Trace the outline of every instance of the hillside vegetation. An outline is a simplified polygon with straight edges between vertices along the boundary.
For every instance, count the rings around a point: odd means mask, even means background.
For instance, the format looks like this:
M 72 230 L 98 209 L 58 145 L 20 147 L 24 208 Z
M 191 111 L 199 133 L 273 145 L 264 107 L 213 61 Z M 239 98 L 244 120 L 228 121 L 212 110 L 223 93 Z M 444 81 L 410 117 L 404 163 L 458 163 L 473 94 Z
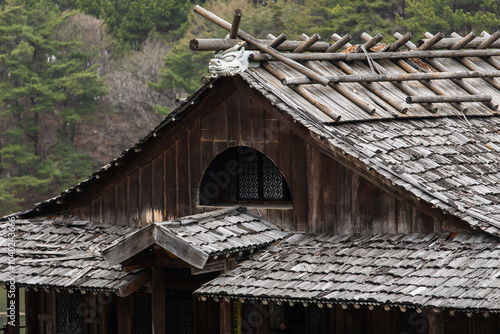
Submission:
M 192 92 L 200 85 L 200 77 L 206 74 L 210 53 L 193 53 L 187 48 L 191 38 L 223 37 L 228 33 L 192 13 L 195 1 L 165 0 L 0 0 L 0 215 L 25 209 L 33 203 L 55 195 L 85 178 L 94 170 L 144 135 L 175 106 L 175 100 Z M 310 35 L 318 33 L 326 40 L 334 33 L 351 33 L 357 42 L 362 31 L 373 35 L 382 32 L 390 43 L 394 32 L 412 32 L 418 39 L 425 31 L 464 34 L 485 30 L 492 33 L 500 26 L 500 1 L 486 0 L 465 1 L 405 0 L 335 0 L 256 1 L 236 0 L 232 1 L 205 1 L 197 2 L 230 22 L 235 8 L 243 10 L 241 29 L 257 37 L 265 37 L 267 33 L 279 34 L 284 32 L 293 40 L 303 33 Z

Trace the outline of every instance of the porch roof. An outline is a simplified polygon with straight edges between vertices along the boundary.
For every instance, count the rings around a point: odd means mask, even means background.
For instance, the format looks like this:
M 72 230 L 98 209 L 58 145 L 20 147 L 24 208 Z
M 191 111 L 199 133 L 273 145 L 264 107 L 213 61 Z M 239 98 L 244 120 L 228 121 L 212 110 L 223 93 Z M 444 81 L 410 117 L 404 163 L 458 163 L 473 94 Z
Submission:
M 0 223 L 0 284 L 7 284 L 13 276 L 17 285 L 29 287 L 74 289 L 115 292 L 120 295 L 125 295 L 129 293 L 129 285 L 148 274 L 146 270 L 138 270 L 130 272 L 123 272 L 120 265 L 110 266 L 101 255 L 100 249 L 110 245 L 114 240 L 137 230 L 136 228 L 69 219 L 51 218 L 37 218 L 39 219 L 7 221 Z
M 210 257 L 216 258 L 221 255 L 228 255 L 264 247 L 285 237 L 288 234 L 280 230 L 277 226 L 266 221 L 260 217 L 249 212 L 243 207 L 236 206 L 232 207 L 180 218 L 168 222 L 154 223 L 125 237 L 116 240 L 114 244 L 103 250 L 103 254 L 107 261 L 112 265 L 124 262 L 152 245 L 157 245 L 192 266 L 199 269 L 203 268 Z
M 383 234 L 372 236 L 338 235 L 329 234 L 315 235 L 297 233 L 260 252 L 236 268 L 205 284 L 195 292 L 203 297 L 261 300 L 324 305 L 330 307 L 334 304 L 377 305 L 418 308 L 451 309 L 466 311 L 500 311 L 500 240 L 483 233 L 437 234 Z

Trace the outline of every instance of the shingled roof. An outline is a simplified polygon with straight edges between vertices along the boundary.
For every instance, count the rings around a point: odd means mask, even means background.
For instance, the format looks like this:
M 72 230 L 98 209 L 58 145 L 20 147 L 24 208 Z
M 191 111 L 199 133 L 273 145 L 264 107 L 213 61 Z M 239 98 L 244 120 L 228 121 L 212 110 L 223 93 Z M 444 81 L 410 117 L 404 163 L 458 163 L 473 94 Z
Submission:
M 426 39 L 411 43 L 411 34 L 403 35 L 396 33 L 394 43 L 382 43 L 384 36 L 380 34 L 373 37 L 365 33 L 360 36 L 367 42 L 359 45 L 350 45 L 351 36 L 332 35 L 333 44 L 321 41 L 319 36 L 301 36 L 301 41 L 288 41 L 282 36 L 268 35 L 268 39 L 259 40 L 197 6 L 194 11 L 246 41 L 247 49 L 256 50 L 248 54 L 251 66 L 238 75 L 278 108 L 289 114 L 318 137 L 328 142 L 336 153 L 347 154 L 359 160 L 363 168 L 378 172 L 391 183 L 408 191 L 420 199 L 493 235 L 500 235 L 500 116 L 498 109 L 500 102 L 500 81 L 496 79 L 500 74 L 500 32 L 490 35 L 484 31 L 480 37 L 472 33 L 464 37 L 454 33 L 449 39 L 442 34 L 425 34 Z M 195 39 L 189 44 L 194 51 L 215 50 L 236 45 L 238 39 L 226 39 L 216 40 Z
M 461 233 L 453 237 L 449 233 L 437 234 L 420 234 L 400 235 L 384 234 L 373 236 L 335 235 L 330 234 L 312 235 L 299 233 L 292 235 L 278 243 L 258 253 L 235 269 L 222 275 L 198 289 L 195 293 L 208 297 L 248 300 L 270 300 L 278 302 L 309 303 L 331 306 L 335 304 L 380 305 L 402 307 L 452 309 L 464 311 L 500 311 L 500 240 L 482 233 Z
M 126 237 L 116 240 L 114 244 L 103 250 L 103 254 L 107 261 L 112 264 L 121 263 L 148 247 L 158 245 L 168 252 L 178 257 L 188 264 L 200 269 L 204 267 L 210 257 L 215 258 L 221 255 L 231 255 L 255 250 L 266 246 L 285 237 L 287 233 L 283 232 L 276 226 L 249 212 L 244 207 L 237 206 L 185 217 L 166 222 L 154 223 Z
M 128 294 L 127 286 L 146 272 L 144 271 L 123 272 L 120 265 L 110 266 L 101 255 L 100 249 L 109 246 L 114 240 L 137 230 L 134 228 L 76 220 L 40 218 L 32 220 L 17 220 L 13 222 L 4 222 L 0 224 L 0 284 L 7 284 L 13 274 L 17 285 L 22 286 L 40 288 L 59 288 L 98 291 L 107 291 L 114 292 L 120 295 Z M 15 264 L 12 272 L 9 268 L 11 256 L 15 259 Z M 14 228 L 15 238 L 10 237 Z

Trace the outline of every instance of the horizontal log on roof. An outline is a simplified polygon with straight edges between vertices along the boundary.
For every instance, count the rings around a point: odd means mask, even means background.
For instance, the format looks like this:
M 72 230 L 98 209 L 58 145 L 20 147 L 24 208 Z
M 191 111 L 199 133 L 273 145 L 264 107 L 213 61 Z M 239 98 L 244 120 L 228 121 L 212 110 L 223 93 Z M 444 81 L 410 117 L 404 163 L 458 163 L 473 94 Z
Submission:
M 500 50 L 481 50 L 439 50 L 433 51 L 429 50 L 421 51 L 393 52 L 371 52 L 367 54 L 372 60 L 385 59 L 397 59 L 420 58 L 437 58 L 460 57 L 477 57 L 500 56 Z M 366 60 L 367 56 L 365 53 L 312 53 L 282 54 L 286 57 L 298 61 L 322 60 L 329 61 L 339 60 L 346 61 L 351 61 Z M 267 54 L 250 54 L 250 60 L 257 61 L 268 61 L 277 60 Z
M 462 38 L 444 38 L 432 46 L 432 49 L 449 49 L 462 40 Z M 466 48 L 476 48 L 489 39 L 489 37 L 477 37 L 467 43 Z M 498 40 L 487 47 L 494 48 L 500 48 L 500 40 Z M 423 39 L 417 43 L 422 44 L 430 40 L 428 39 Z
M 230 48 L 234 46 L 242 40 L 236 39 L 192 39 L 189 44 L 190 49 L 194 51 L 214 51 L 225 50 Z M 279 51 L 292 51 L 305 42 L 301 41 L 285 41 L 276 48 Z M 324 51 L 330 47 L 330 44 L 326 42 L 317 42 L 309 47 L 306 51 Z M 258 39 L 259 42 L 264 45 L 270 45 L 273 41 L 273 39 Z M 248 50 L 258 50 L 258 48 L 252 45 L 248 45 L 244 47 Z
M 437 103 L 458 102 L 488 102 L 492 100 L 492 97 L 489 95 L 467 95 L 445 96 L 432 95 L 430 96 L 410 96 L 406 98 L 406 103 Z
M 483 78 L 500 77 L 500 71 L 489 71 L 485 72 L 479 71 L 462 71 L 460 72 L 443 72 L 421 73 L 388 74 L 384 75 L 380 75 L 376 74 L 372 75 L 334 75 L 325 76 L 325 78 L 329 80 L 329 83 L 344 82 L 376 82 L 399 81 L 426 80 L 460 79 L 463 78 Z M 282 84 L 287 85 L 309 84 L 316 83 L 307 77 L 296 77 L 292 78 L 286 78 L 282 80 Z

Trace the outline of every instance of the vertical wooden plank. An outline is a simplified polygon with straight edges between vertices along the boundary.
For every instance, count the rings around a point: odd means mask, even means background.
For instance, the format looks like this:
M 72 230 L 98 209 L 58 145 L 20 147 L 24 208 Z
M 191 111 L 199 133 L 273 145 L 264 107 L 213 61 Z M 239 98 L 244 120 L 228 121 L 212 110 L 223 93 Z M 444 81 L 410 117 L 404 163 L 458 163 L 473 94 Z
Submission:
M 432 310 L 430 310 L 426 313 L 428 313 L 428 321 L 429 325 L 428 330 L 428 334 L 443 334 L 444 332 L 443 319 L 443 312 L 439 312 L 437 313 Z
M 322 194 L 323 212 L 325 224 L 324 229 L 325 232 L 332 232 L 339 233 L 338 228 L 338 224 L 336 224 L 336 220 L 338 216 L 336 203 L 338 202 L 336 188 L 337 190 L 337 180 L 335 176 L 337 172 L 337 162 L 323 154 L 321 163 L 322 165 Z
M 226 98 L 226 106 L 228 134 L 228 146 L 235 146 L 239 145 L 241 139 L 240 134 L 240 110 L 239 91 L 237 90 Z
M 39 333 L 38 320 L 38 315 L 40 312 L 39 305 L 40 301 L 38 292 L 31 288 L 25 288 L 25 314 L 26 330 L 26 334 L 35 334 Z
M 95 222 L 102 222 L 102 210 L 101 212 L 102 207 L 101 204 L 102 196 L 99 196 L 98 198 L 92 201 L 92 215 L 91 220 Z
M 307 170 L 308 204 L 308 212 L 309 232 L 314 233 L 322 233 L 325 229 L 324 215 L 322 210 L 323 206 L 322 195 L 322 186 L 323 182 L 322 171 L 322 154 L 317 150 L 313 148 L 309 144 L 307 151 L 308 168 Z
M 263 111 L 264 117 L 264 123 L 265 127 L 263 130 L 264 140 L 265 146 L 264 153 L 279 166 L 280 166 L 279 138 L 279 124 L 278 120 L 273 117 L 268 111 L 264 109 Z
M 198 122 L 194 127 L 189 130 L 188 135 L 188 142 L 190 153 L 189 161 L 190 165 L 189 175 L 191 188 L 191 202 L 193 213 L 198 212 L 196 208 L 199 203 L 199 189 L 201 181 L 202 176 L 201 145 L 201 141 L 200 126 Z
M 352 176 L 352 206 L 352 233 L 371 234 L 371 226 L 367 226 L 366 212 L 367 208 L 367 181 L 363 178 L 358 175 L 353 173 Z
M 280 129 L 278 134 L 279 150 L 279 159 L 277 163 L 282 173 L 285 178 L 291 191 L 293 188 L 293 183 L 291 159 L 291 141 L 290 137 L 291 137 L 289 129 L 284 126 L 285 125 L 280 124 Z M 292 195 L 293 198 L 293 192 Z
M 153 163 L 149 162 L 140 168 L 140 218 L 141 226 L 145 226 L 149 224 L 153 221 L 152 200 L 152 164 Z
M 293 170 L 291 160 L 291 154 L 292 156 L 290 133 L 289 129 L 282 124 L 281 123 L 278 135 L 279 147 L 279 164 L 278 164 L 288 186 L 290 191 L 293 203 L 294 199 L 293 176 Z M 295 229 L 294 216 L 294 210 L 282 210 L 281 226 L 291 229 Z
M 352 215 L 352 172 L 343 166 L 337 163 L 337 173 L 335 174 L 337 187 L 336 189 L 337 207 L 338 217 L 337 219 L 338 233 L 352 233 L 351 219 Z
M 161 154 L 152 160 L 152 200 L 153 222 L 159 222 L 164 220 L 163 214 L 164 212 L 164 193 L 165 195 L 164 186 L 164 154 Z
M 191 214 L 191 198 L 190 194 L 191 192 L 189 174 L 190 168 L 189 155 L 188 138 L 186 134 L 176 142 L 177 183 L 177 215 L 181 217 Z
M 231 304 L 223 298 L 224 299 L 221 299 L 219 303 L 220 303 L 220 334 L 231 334 L 231 328 L 232 330 L 231 321 Z
M 307 170 L 308 163 L 307 158 L 307 145 L 301 138 L 296 135 L 291 135 L 291 144 L 294 149 L 292 151 L 293 186 L 293 190 L 294 198 L 293 197 L 295 216 L 295 228 L 299 231 L 308 231 L 308 203 Z
M 91 203 L 88 203 L 83 205 L 81 211 L 81 215 L 82 219 L 89 220 L 93 219 L 92 218 L 92 213 L 91 215 L 92 209 Z
M 129 222 L 128 226 L 141 226 L 140 221 L 140 174 L 138 170 L 129 175 L 128 182 L 128 198 L 129 196 L 128 202 L 129 212 L 128 216 Z
M 253 100 L 251 95 L 246 95 L 240 90 L 238 90 L 240 105 L 240 132 L 241 144 L 245 146 L 252 146 L 252 141 L 254 136 L 253 133 L 252 111 L 253 107 Z
M 115 200 L 116 202 L 115 195 L 115 187 L 112 187 L 103 194 L 102 199 L 102 211 L 103 215 L 102 219 L 102 223 L 115 224 L 116 220 L 116 209 Z
M 176 159 L 176 149 L 174 144 L 169 147 L 166 151 L 165 156 L 165 186 L 166 208 L 166 220 L 170 220 L 176 217 L 177 211 L 177 192 Z
M 382 210 L 382 224 L 384 233 L 390 233 L 397 234 L 397 220 L 396 201 L 395 197 L 383 191 L 384 197 L 383 195 Z
M 118 297 L 117 307 L 118 325 L 118 333 L 123 334 L 132 334 L 133 324 L 132 322 L 133 318 L 133 307 L 132 302 L 133 300 L 130 295 L 126 297 Z
M 213 115 L 209 114 L 200 122 L 201 140 L 202 144 L 201 145 L 201 153 L 202 169 L 204 172 L 214 158 L 213 143 Z
M 47 333 L 51 333 L 55 334 L 57 332 L 56 309 L 56 291 L 54 290 L 50 290 L 47 294 L 47 309 L 48 309 L 47 313 L 50 314 L 50 322 L 47 323 Z
M 220 104 L 214 109 L 213 114 L 214 151 L 215 154 L 219 154 L 228 147 L 228 127 L 226 111 L 226 105 L 225 101 Z
M 127 194 L 128 182 L 127 178 L 122 180 L 114 187 L 116 192 L 116 223 L 119 225 L 128 225 L 128 211 L 127 204 L 128 198 Z
M 416 232 L 425 233 L 430 233 L 434 232 L 434 218 L 428 215 L 417 209 L 415 211 L 415 218 L 414 227 Z
M 344 312 L 345 312 L 339 304 L 335 304 L 334 306 L 335 312 L 335 319 L 336 329 L 335 333 L 345 333 L 345 327 Z
M 254 133 L 253 141 L 253 145 L 252 147 L 261 152 L 264 152 L 265 148 L 265 142 L 266 130 L 264 126 L 264 114 L 265 110 L 256 106 L 252 110 L 252 115 L 253 135 Z
M 208 298 L 206 302 L 207 318 L 207 323 L 206 321 L 207 327 L 211 330 L 206 332 L 215 333 L 220 332 L 220 318 L 221 320 L 220 311 L 220 307 L 212 298 Z
M 367 181 L 366 184 L 366 224 L 370 232 L 374 234 L 381 233 L 385 232 L 385 225 L 389 223 L 385 220 L 386 212 L 382 209 L 384 208 L 385 196 L 386 193 L 371 183 Z
M 396 200 L 397 223 L 397 233 L 410 233 L 411 230 L 412 232 L 412 210 L 411 206 L 406 203 L 405 203 L 400 200 Z
M 152 269 L 151 291 L 152 303 L 152 326 L 154 334 L 166 334 L 165 311 L 165 270 L 163 267 L 153 266 Z
M 97 312 L 97 308 L 96 299 L 95 295 L 91 294 L 86 294 L 82 297 L 84 297 L 84 310 L 85 308 L 84 317 L 84 327 L 86 333 L 99 333 L 99 327 L 96 322 L 97 316 L 98 318 Z
M 273 161 L 277 166 L 282 174 L 280 163 L 279 131 L 279 123 L 277 119 L 266 110 L 263 110 L 265 127 L 264 132 L 264 151 L 265 155 Z M 281 225 L 282 221 L 282 209 L 269 209 L 266 216 L 268 220 L 276 224 Z

